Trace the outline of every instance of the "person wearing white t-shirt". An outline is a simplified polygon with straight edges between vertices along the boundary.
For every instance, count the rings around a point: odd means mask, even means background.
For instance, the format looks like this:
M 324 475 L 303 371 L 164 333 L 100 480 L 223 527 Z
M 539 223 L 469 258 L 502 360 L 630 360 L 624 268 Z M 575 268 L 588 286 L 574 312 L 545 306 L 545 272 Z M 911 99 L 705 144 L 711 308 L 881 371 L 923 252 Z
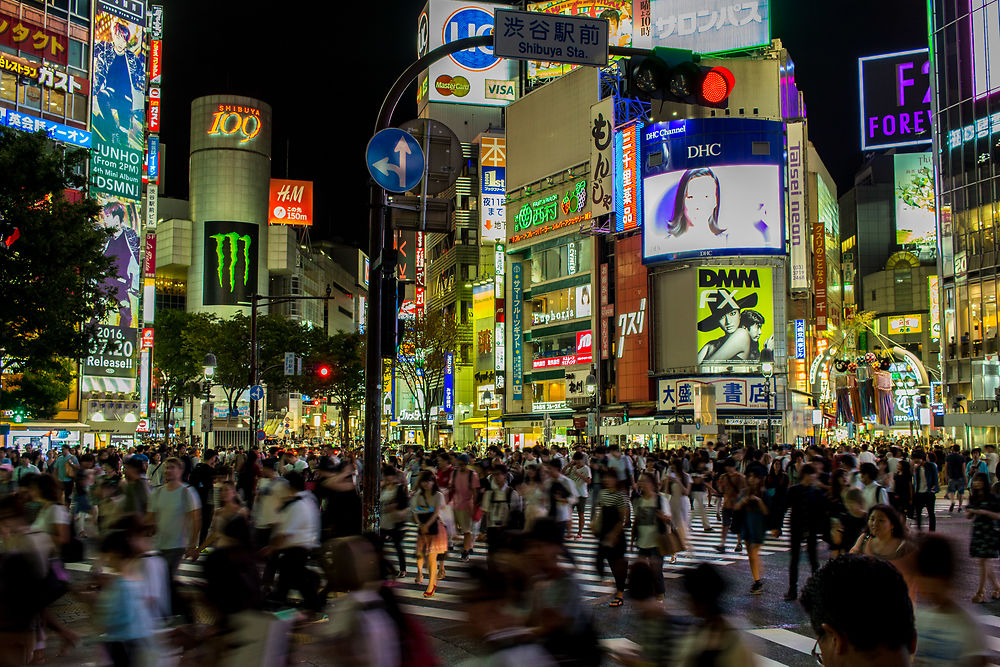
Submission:
M 184 462 L 177 458 L 171 457 L 164 462 L 164 484 L 153 491 L 149 498 L 146 523 L 155 527 L 154 545 L 167 563 L 170 580 L 172 608 L 190 617 L 190 609 L 180 595 L 175 582 L 180 563 L 185 556 L 193 560 L 197 559 L 201 520 L 201 502 L 194 489 L 181 481 L 185 469 Z
M 301 594 L 306 608 L 318 613 L 326 602 L 319 591 L 319 576 L 307 567 L 309 552 L 319 547 L 320 525 L 320 511 L 313 494 L 305 489 L 305 480 L 302 474 L 294 470 L 286 473 L 285 478 L 288 483 L 283 504 L 274 527 L 271 544 L 265 549 L 266 553 L 279 552 L 279 557 L 277 565 L 278 581 L 275 591 L 275 598 L 280 602 L 286 602 L 289 591 L 295 589 Z
M 585 521 L 585 507 L 589 493 L 590 486 L 592 482 L 592 473 L 585 453 L 577 451 L 573 456 L 571 465 L 565 471 L 566 475 L 576 486 L 577 500 L 574 506 L 576 510 L 578 523 L 576 535 L 576 539 L 581 539 Z
M 858 455 L 857 460 L 859 464 L 863 464 L 867 463 L 876 464 L 876 458 L 874 454 L 869 449 L 869 444 L 862 444 L 862 451 Z
M 988 472 L 991 485 L 997 481 L 996 471 L 1000 456 L 997 454 L 995 445 L 985 445 L 985 457 L 987 464 Z

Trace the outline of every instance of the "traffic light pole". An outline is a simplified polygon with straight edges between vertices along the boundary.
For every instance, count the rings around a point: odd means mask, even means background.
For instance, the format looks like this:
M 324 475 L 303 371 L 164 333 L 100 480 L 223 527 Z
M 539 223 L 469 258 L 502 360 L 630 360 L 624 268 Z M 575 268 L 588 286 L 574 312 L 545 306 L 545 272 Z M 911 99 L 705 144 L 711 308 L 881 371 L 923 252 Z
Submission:
M 369 257 L 372 262 L 369 278 L 367 330 L 367 353 L 365 373 L 365 441 L 362 492 L 363 529 L 376 535 L 379 531 L 381 454 L 381 424 L 382 386 L 381 361 L 384 355 L 381 348 L 382 316 L 382 299 L 383 253 L 391 247 L 391 237 L 386 226 L 387 192 L 371 180 L 369 187 Z M 382 104 L 376 122 L 373 135 L 390 127 L 393 113 L 407 88 L 429 65 L 458 51 L 493 45 L 493 34 L 460 39 L 432 50 L 407 67 L 391 87 Z M 651 56 L 652 50 L 623 47 L 609 47 L 609 54 L 615 56 Z

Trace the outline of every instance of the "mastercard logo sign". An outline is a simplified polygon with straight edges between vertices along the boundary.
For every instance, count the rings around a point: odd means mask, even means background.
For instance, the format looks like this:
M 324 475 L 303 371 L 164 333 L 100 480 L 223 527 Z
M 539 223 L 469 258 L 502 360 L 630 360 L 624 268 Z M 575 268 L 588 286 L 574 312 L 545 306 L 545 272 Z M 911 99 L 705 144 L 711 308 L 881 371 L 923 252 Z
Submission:
M 470 92 L 471 88 L 470 82 L 464 76 L 451 76 L 444 74 L 438 77 L 435 81 L 435 87 L 438 93 L 443 96 L 453 95 L 457 97 L 464 97 Z

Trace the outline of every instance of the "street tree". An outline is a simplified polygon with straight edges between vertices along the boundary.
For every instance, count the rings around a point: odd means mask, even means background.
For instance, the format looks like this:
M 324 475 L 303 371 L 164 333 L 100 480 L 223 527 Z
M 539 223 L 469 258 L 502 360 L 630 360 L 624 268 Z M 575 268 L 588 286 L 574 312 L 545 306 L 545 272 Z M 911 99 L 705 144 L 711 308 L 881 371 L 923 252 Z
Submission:
M 221 386 L 226 397 L 229 415 L 237 411 L 237 403 L 242 393 L 251 387 L 251 372 L 250 319 L 245 315 L 238 313 L 228 320 L 217 320 L 213 329 L 213 352 L 216 356 L 217 364 L 214 375 L 214 382 Z
M 339 331 L 335 335 L 317 341 L 305 363 L 312 368 L 324 365 L 330 369 L 329 375 L 324 378 L 312 373 L 304 376 L 303 381 L 312 384 L 302 389 L 312 395 L 323 395 L 333 405 L 337 407 L 340 418 L 342 439 L 345 444 L 351 440 L 350 416 L 357 407 L 363 404 L 364 396 L 364 377 L 365 337 L 357 333 Z
M 269 314 L 258 317 L 257 328 L 259 366 L 260 370 L 259 379 L 268 386 L 269 391 L 282 393 L 290 391 L 302 391 L 302 382 L 299 375 L 284 375 L 284 355 L 289 352 L 301 357 L 307 356 L 313 344 L 320 339 L 321 333 L 317 330 L 311 330 L 304 324 L 278 314 Z
M 402 380 L 413 397 L 415 409 L 419 416 L 425 444 L 429 443 L 430 419 L 431 407 L 442 402 L 447 353 L 456 353 L 461 331 L 453 315 L 437 311 L 406 322 L 396 361 L 396 377 Z
M 66 379 L 66 360 L 81 359 L 87 355 L 98 323 L 110 311 L 112 296 L 105 279 L 112 273 L 111 261 L 103 255 L 109 232 L 97 222 L 98 206 L 91 198 L 67 198 L 66 190 L 81 190 L 85 184 L 83 167 L 87 157 L 86 151 L 64 148 L 40 133 L 32 134 L 0 126 L 0 233 L 12 243 L 0 242 L 0 281 L 3 297 L 0 301 L 0 374 L 10 372 L 26 375 L 35 390 L 20 393 L 31 415 L 53 414 L 57 405 L 68 397 L 71 385 Z M 0 396 L 0 405 L 8 404 Z
M 156 327 L 157 340 L 153 350 L 153 371 L 160 393 L 165 425 L 174 407 L 187 398 L 192 398 L 198 394 L 198 386 L 204 375 L 204 356 L 212 350 L 215 331 L 218 324 L 218 319 L 208 313 L 190 313 L 178 310 L 165 310 L 157 314 Z

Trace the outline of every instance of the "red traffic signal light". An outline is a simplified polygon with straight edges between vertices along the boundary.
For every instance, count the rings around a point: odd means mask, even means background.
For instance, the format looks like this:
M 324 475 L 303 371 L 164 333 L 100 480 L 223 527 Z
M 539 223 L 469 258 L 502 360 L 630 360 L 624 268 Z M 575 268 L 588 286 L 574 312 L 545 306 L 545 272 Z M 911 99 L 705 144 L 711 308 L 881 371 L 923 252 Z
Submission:
M 317 374 L 322 378 L 327 378 L 330 374 L 330 367 L 323 365 L 325 366 L 320 366 L 317 370 Z
M 719 105 L 726 101 L 735 86 L 735 78 L 731 71 L 724 67 L 718 66 L 711 68 L 704 72 L 699 86 L 699 98 L 702 103 L 708 105 Z
M 313 404 L 315 406 L 319 406 L 320 404 L 320 400 L 318 399 L 314 399 Z

